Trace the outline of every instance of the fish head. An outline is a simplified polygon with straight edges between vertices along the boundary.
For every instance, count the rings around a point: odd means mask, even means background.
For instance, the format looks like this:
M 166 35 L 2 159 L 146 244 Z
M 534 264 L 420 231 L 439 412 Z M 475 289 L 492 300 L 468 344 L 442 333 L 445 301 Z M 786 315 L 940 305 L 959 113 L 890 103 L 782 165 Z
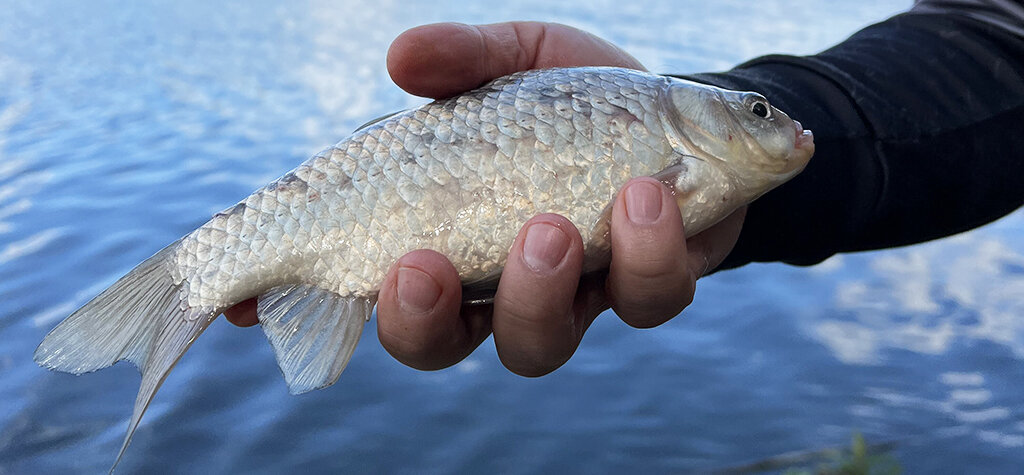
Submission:
M 753 92 L 734 91 L 673 78 L 668 86 L 670 135 L 675 135 L 684 153 L 691 153 L 699 159 L 713 163 L 734 178 L 740 187 L 761 193 L 793 177 L 805 167 L 814 151 L 813 134 L 785 113 L 771 105 L 763 95 Z

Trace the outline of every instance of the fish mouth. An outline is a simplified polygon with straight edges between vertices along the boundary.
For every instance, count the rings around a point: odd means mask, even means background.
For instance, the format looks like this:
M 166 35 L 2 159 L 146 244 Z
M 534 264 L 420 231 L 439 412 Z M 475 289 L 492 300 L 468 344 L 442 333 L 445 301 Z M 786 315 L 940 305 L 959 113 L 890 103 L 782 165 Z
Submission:
M 801 168 L 807 163 L 815 151 L 814 137 L 812 130 L 805 130 L 799 121 L 793 120 L 795 131 L 794 149 L 790 160 Z
M 780 176 L 784 179 L 788 179 L 802 171 L 808 163 L 815 150 L 814 138 L 813 133 L 809 130 L 805 130 L 799 121 L 792 120 L 792 125 L 794 129 L 794 137 L 793 148 L 786 159 L 784 169 L 780 172 Z
M 805 149 L 810 148 L 812 152 L 814 147 L 813 138 L 813 132 L 809 130 L 805 130 L 800 122 L 794 119 L 795 133 L 796 137 L 795 144 L 795 148 L 800 149 Z

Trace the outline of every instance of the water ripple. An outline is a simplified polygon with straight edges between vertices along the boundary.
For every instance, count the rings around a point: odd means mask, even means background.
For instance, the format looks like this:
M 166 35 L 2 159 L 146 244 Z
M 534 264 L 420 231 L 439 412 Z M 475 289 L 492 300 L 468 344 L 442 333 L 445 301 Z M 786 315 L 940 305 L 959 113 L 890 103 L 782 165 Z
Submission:
M 11 242 L 0 249 L 0 264 L 4 264 L 8 262 L 31 254 L 37 252 L 62 235 L 62 230 L 58 228 L 56 229 L 48 229 L 32 235 L 19 241 Z
M 1020 358 L 1024 360 L 1024 321 L 1020 317 L 1024 312 L 1024 276 L 1006 270 L 1024 264 L 1024 250 L 999 238 L 970 234 L 911 248 L 885 252 L 869 260 L 872 273 L 860 279 L 840 281 L 835 290 L 835 304 L 842 318 L 825 318 L 816 324 L 814 332 L 821 341 L 830 347 L 838 358 L 848 363 L 878 363 L 883 360 L 880 352 L 889 349 L 901 349 L 926 354 L 940 354 L 949 351 L 956 342 L 966 339 L 988 341 L 1009 346 Z M 1024 214 L 1019 212 L 1006 220 L 1010 223 L 1024 219 Z

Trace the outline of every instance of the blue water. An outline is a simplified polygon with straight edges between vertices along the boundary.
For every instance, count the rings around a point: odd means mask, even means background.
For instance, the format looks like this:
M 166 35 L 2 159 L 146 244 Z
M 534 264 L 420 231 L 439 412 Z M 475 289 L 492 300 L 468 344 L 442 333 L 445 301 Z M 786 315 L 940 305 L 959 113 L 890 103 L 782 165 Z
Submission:
M 340 382 L 327 390 L 290 397 L 261 332 L 216 321 L 178 365 L 150 408 L 120 468 L 124 473 L 463 472 L 698 472 L 728 467 L 785 452 L 846 445 L 855 430 L 874 442 L 897 441 L 893 454 L 909 473 L 1009 473 L 1024 462 L 1024 220 L 1021 210 L 994 224 L 960 236 L 904 249 L 840 256 L 812 268 L 754 265 L 701 280 L 696 302 L 682 316 L 655 330 L 635 331 L 608 314 L 598 318 L 570 363 L 543 379 L 522 379 L 503 370 L 489 341 L 460 365 L 438 372 L 417 372 L 390 359 L 369 330 Z M 683 72 L 722 69 L 761 53 L 813 53 L 906 6 L 909 2 L 761 1 L 678 2 L 672 1 L 486 2 L 242 2 L 228 6 L 193 0 L 157 6 L 132 2 L 4 2 L 0 24 L 0 474 L 103 472 L 118 452 L 139 380 L 128 364 L 79 377 L 40 370 L 31 360 L 33 349 L 54 324 L 146 257 L 365 121 L 420 102 L 392 86 L 382 60 L 390 40 L 406 28 L 435 21 L 493 22 L 508 19 L 561 20 L 619 43 L 654 71 Z

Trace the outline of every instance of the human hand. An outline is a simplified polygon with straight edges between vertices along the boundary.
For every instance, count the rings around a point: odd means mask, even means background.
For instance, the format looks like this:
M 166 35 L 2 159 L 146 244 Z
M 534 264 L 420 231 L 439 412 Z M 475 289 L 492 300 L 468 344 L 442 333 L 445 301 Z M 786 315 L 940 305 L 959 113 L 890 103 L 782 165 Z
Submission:
M 461 282 L 453 266 L 444 256 L 429 250 L 416 250 L 401 257 L 388 273 L 378 296 L 378 336 L 386 350 L 402 363 L 421 370 L 441 369 L 463 360 L 492 332 L 500 359 L 510 371 L 526 376 L 541 376 L 559 367 L 571 357 L 595 316 L 610 307 L 629 325 L 645 328 L 657 326 L 677 315 L 693 300 L 696 279 L 718 265 L 730 253 L 742 226 L 745 208 L 739 210 L 718 224 L 687 241 L 675 199 L 663 184 L 647 176 L 628 182 L 614 200 L 611 224 L 612 260 L 607 274 L 581 276 L 584 244 L 576 227 L 564 217 L 551 214 L 536 216 L 525 224 L 513 244 L 492 306 L 463 306 Z M 588 33 L 562 25 L 530 22 L 515 22 L 490 25 L 434 24 L 408 30 L 395 40 L 387 56 L 388 69 L 395 83 L 412 94 L 441 99 L 473 88 L 492 79 L 525 69 L 577 66 L 615 66 L 644 69 L 637 60 L 620 49 Z M 228 309 L 224 314 L 234 325 L 247 326 L 257 323 L 254 298 Z

